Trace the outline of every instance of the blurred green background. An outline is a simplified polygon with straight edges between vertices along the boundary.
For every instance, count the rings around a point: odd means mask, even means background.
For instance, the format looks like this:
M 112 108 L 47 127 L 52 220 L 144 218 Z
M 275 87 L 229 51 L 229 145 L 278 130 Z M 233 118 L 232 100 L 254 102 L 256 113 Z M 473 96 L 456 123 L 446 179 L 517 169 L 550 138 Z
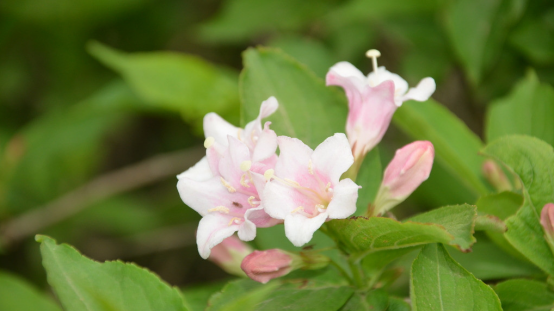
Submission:
M 372 67 L 364 52 L 372 47 L 381 50 L 380 64 L 405 78 L 412 86 L 428 75 L 438 82 L 433 98 L 447 107 L 483 139 L 487 105 L 508 95 L 519 80 L 536 75 L 541 83 L 554 84 L 554 2 L 546 0 L 388 0 L 226 0 L 222 1 L 148 0 L 2 0 L 0 10 L 0 271 L 13 273 L 43 289 L 47 288 L 35 234 L 42 233 L 71 244 L 95 260 L 123 259 L 151 269 L 172 285 L 184 287 L 225 279 L 229 276 L 210 262 L 201 259 L 196 251 L 195 230 L 200 216 L 182 203 L 177 192 L 175 175 L 190 167 L 203 156 L 202 116 L 212 110 L 238 125 L 240 104 L 237 79 L 242 68 L 241 53 L 248 47 L 260 45 L 278 47 L 301 62 L 322 79 L 331 65 L 346 59 L 367 74 Z M 447 204 L 474 203 L 477 197 L 455 181 L 444 185 L 450 174 L 437 163 L 429 180 L 394 213 L 406 215 Z M 410 140 L 392 126 L 380 147 L 382 163 L 386 164 L 396 149 Z

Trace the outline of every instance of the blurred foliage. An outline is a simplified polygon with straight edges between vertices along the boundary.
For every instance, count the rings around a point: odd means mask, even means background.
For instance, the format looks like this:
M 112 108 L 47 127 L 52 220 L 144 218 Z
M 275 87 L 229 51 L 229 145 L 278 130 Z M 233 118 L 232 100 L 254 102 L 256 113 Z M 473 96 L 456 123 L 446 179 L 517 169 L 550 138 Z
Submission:
M 540 128 L 554 118 L 554 2 L 547 0 L 388 0 L 309 0 L 223 0 L 219 1 L 139 0 L 110 1 L 106 0 L 3 0 L 0 5 L 0 270 L 12 272 L 0 275 L 0 288 L 21 289 L 21 296 L 42 297 L 34 301 L 45 309 L 56 308 L 49 298 L 33 288 L 47 286 L 36 244 L 31 236 L 14 242 L 3 233 L 4 226 L 105 174 L 161 154 L 202 146 L 201 124 L 204 113 L 214 111 L 236 124 L 250 120 L 255 115 L 240 116 L 240 104 L 252 108 L 269 95 L 280 94 L 284 107 L 293 107 L 298 93 L 324 99 L 325 103 L 303 99 L 305 112 L 288 118 L 301 120 L 305 114 L 344 115 L 342 90 L 324 87 L 323 79 L 330 65 L 346 59 L 367 73 L 371 64 L 363 55 L 369 47 L 381 50 L 380 64 L 404 77 L 412 86 L 428 75 L 438 81 L 434 101 L 407 104 L 395 115 L 395 128 L 390 129 L 377 151 L 364 164 L 360 176 L 369 191 L 377 188 L 380 177 L 371 177 L 389 162 L 394 150 L 411 139 L 431 139 L 436 145 L 438 159 L 430 178 L 413 196 L 394 211 L 400 218 L 443 205 L 474 203 L 492 190 L 479 173 L 482 157 L 476 154 L 484 144 L 506 134 L 530 134 L 554 144 L 553 128 Z M 200 216 L 180 202 L 174 177 L 167 178 L 88 205 L 86 209 L 40 231 L 71 243 L 96 260 L 121 258 L 149 268 L 171 284 L 185 287 L 229 278 L 221 269 L 197 256 L 193 229 Z M 537 268 L 491 235 L 482 239 L 486 247 L 477 247 L 473 259 L 450 252 L 467 270 L 484 279 L 537 275 Z M 256 246 L 275 247 L 282 243 L 279 227 L 260 231 Z M 487 276 L 486 259 L 511 254 L 503 264 L 508 272 L 491 271 Z M 203 309 L 208 294 L 223 287 L 219 284 L 197 291 L 198 299 L 185 304 Z M 301 133 L 311 146 L 321 142 L 322 133 Z M 510 296 L 517 282 L 499 285 L 500 297 Z M 408 284 L 407 270 L 391 288 L 391 293 Z M 321 131 L 340 131 L 340 124 L 320 124 Z M 183 159 L 183 170 L 200 158 L 190 151 L 191 159 Z M 374 196 L 368 191 L 359 207 L 360 211 Z M 484 261 L 482 266 L 473 265 L 476 258 Z M 8 308 L 33 309 L 32 305 Z M 244 61 L 247 68 L 238 79 Z M 258 45 L 272 47 L 255 50 Z M 233 287 L 248 287 L 237 282 Z

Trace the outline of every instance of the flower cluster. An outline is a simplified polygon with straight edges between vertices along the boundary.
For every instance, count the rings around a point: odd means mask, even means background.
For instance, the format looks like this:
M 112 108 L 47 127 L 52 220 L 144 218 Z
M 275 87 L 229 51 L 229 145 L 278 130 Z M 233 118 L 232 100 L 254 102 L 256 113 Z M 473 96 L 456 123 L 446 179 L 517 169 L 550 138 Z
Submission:
M 350 63 L 341 62 L 333 66 L 327 75 L 327 84 L 342 86 L 350 104 L 345 134 L 337 133 L 328 138 L 313 150 L 299 139 L 277 135 L 270 127 L 270 121 L 262 125 L 262 120 L 275 112 L 279 106 L 276 98 L 271 97 L 262 103 L 258 117 L 246 125 L 244 129 L 233 126 L 213 112 L 205 116 L 204 121 L 206 156 L 194 166 L 178 176 L 178 189 L 183 202 L 202 215 L 197 234 L 198 251 L 203 258 L 210 258 L 229 272 L 236 272 L 239 267 L 250 277 L 263 283 L 298 268 L 311 269 L 327 265 L 329 259 L 316 253 L 305 253 L 298 256 L 281 250 L 255 251 L 246 256 L 251 251 L 231 236 L 236 232 L 242 242 L 255 239 L 257 228 L 270 227 L 283 222 L 286 236 L 295 246 L 302 246 L 311 240 L 314 234 L 327 220 L 347 218 L 355 213 L 359 187 L 353 180 L 366 153 L 378 144 L 389 126 L 394 111 L 406 100 L 426 101 L 435 90 L 433 78 L 424 78 L 417 87 L 408 90 L 406 81 L 382 67 L 377 67 L 378 50 L 370 50 L 367 55 L 373 59 L 374 71 L 366 77 Z M 404 200 L 429 176 L 434 158 L 433 144 L 426 141 L 416 141 L 398 150 L 385 172 L 375 203 L 368 210 L 367 217 L 381 215 Z M 223 242 L 222 246 L 213 250 L 214 255 L 210 257 L 213 248 Z

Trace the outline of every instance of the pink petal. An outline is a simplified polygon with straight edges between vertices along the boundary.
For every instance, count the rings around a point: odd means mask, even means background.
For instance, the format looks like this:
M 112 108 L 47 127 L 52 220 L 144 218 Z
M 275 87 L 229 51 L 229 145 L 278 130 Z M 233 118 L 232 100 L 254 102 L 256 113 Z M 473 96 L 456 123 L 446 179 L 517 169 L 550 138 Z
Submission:
M 362 104 L 361 94 L 366 84 L 364 75 L 356 68 L 351 64 L 347 62 L 339 62 L 330 69 L 326 76 L 326 84 L 339 86 L 343 88 L 348 99 L 349 105 L 350 108 L 358 106 Z
M 295 180 L 298 175 L 308 174 L 308 167 L 313 150 L 301 141 L 301 140 L 284 136 L 278 136 L 278 142 L 280 150 L 280 154 L 275 169 L 275 175 L 281 178 L 285 178 Z
M 245 220 L 251 222 L 258 228 L 263 228 L 270 227 L 283 222 L 279 219 L 275 219 L 268 215 L 265 211 L 263 206 L 259 206 L 259 207 L 248 209 L 245 214 Z
M 396 106 L 401 106 L 402 102 L 399 98 L 404 95 L 408 89 L 408 84 L 403 78 L 396 74 L 390 72 L 386 70 L 384 66 L 380 66 L 376 75 L 375 72 L 371 72 L 368 76 L 369 85 L 373 87 L 378 85 L 385 81 L 392 81 L 394 85 L 394 93 L 398 99 L 396 102 Z
M 197 242 L 199 254 L 202 258 L 207 259 L 210 255 L 212 248 L 222 242 L 226 238 L 230 237 L 235 232 L 239 229 L 239 225 L 232 223 L 234 224 L 229 225 L 231 218 L 230 216 L 214 212 L 216 213 L 211 213 L 203 217 L 199 224 L 197 234 Z
M 252 161 L 255 162 L 261 161 L 270 157 L 274 155 L 276 151 L 277 147 L 277 136 L 275 132 L 269 128 L 270 122 L 266 122 L 264 128 L 261 132 L 255 145 L 252 157 Z
M 203 122 L 204 132 L 206 138 L 210 137 L 214 137 L 215 141 L 222 145 L 227 146 L 228 143 L 227 136 L 230 135 L 236 138 L 240 129 L 240 128 L 234 126 L 226 121 L 215 113 L 209 113 L 205 115 Z
M 285 219 L 285 232 L 286 236 L 293 244 L 295 246 L 299 247 L 309 242 L 312 238 L 314 233 L 318 230 L 328 217 L 328 213 L 324 212 L 312 218 L 309 218 L 301 214 L 288 214 Z
M 333 198 L 327 207 L 327 211 L 330 219 L 342 219 L 346 218 L 355 213 L 356 209 L 356 203 L 358 196 L 358 191 L 360 187 L 356 184 L 350 179 L 343 179 L 333 190 Z
M 272 218 L 283 219 L 292 211 L 298 207 L 304 204 L 299 201 L 293 199 L 299 199 L 302 195 L 300 194 L 294 189 L 288 186 L 283 185 L 279 182 L 274 180 L 266 184 L 262 197 L 265 210 Z
M 354 162 L 354 158 L 346 135 L 342 133 L 336 133 L 335 135 L 328 138 L 316 148 L 311 157 L 313 164 L 313 170 L 327 177 L 332 184 L 337 184 L 339 181 L 342 174 L 347 171 Z

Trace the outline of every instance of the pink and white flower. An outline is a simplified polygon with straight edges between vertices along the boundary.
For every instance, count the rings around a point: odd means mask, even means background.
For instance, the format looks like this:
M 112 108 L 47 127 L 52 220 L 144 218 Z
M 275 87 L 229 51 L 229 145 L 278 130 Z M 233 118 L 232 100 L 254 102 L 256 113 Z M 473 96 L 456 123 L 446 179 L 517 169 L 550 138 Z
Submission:
M 425 101 L 432 95 L 436 88 L 434 80 L 429 77 L 422 79 L 416 87 L 409 89 L 407 82 L 398 75 L 390 72 L 383 67 L 377 67 L 376 57 L 380 55 L 377 50 L 370 50 L 367 55 L 373 58 L 374 71 L 366 77 L 358 69 L 348 62 L 340 62 L 331 67 L 326 77 L 326 85 L 335 85 L 344 88 L 349 104 L 349 112 L 347 121 L 346 130 L 351 147 L 356 160 L 362 159 L 365 154 L 380 142 L 386 131 L 397 108 L 401 106 L 403 102 L 408 100 Z
M 416 141 L 397 150 L 394 157 L 385 170 L 384 177 L 375 200 L 373 215 L 381 215 L 403 201 L 424 181 L 429 177 L 431 171 L 434 158 L 434 148 L 431 142 L 427 141 Z
M 269 227 L 281 222 L 270 217 L 264 210 L 256 186 L 263 187 L 265 180 L 261 174 L 274 167 L 278 157 L 275 153 L 277 146 L 277 137 L 274 131 L 269 129 L 269 122 L 262 128 L 261 119 L 274 112 L 278 105 L 275 98 L 271 98 L 263 103 L 258 118 L 246 126 L 245 130 L 232 126 L 215 114 L 208 114 L 205 119 L 205 123 L 207 156 L 190 169 L 179 175 L 177 187 L 183 202 L 203 216 L 197 231 L 197 242 L 200 255 L 206 259 L 210 254 L 212 248 L 237 231 L 240 239 L 246 241 L 254 239 L 256 232 L 256 227 Z M 227 135 L 224 142 L 223 134 Z
M 265 178 L 270 180 L 265 186 L 263 193 L 262 200 L 266 212 L 273 218 L 284 220 L 286 237 L 296 246 L 301 246 L 310 241 L 315 231 L 328 219 L 340 219 L 348 217 L 355 212 L 359 186 L 349 179 L 340 180 L 341 175 L 352 165 L 354 161 L 347 138 L 343 133 L 337 133 L 320 144 L 314 151 L 300 140 L 284 136 L 278 137 L 280 153 L 274 172 L 270 171 L 265 173 Z
M 234 235 L 233 235 L 223 240 L 220 244 L 219 244 L 212 248 L 211 253 L 208 259 L 216 264 L 228 273 L 239 276 L 245 276 L 244 272 L 241 268 L 241 264 L 244 258 L 253 252 L 253 249 L 245 243 L 244 243 Z
M 271 249 L 263 251 L 256 250 L 244 258 L 242 262 L 241 267 L 245 274 L 253 280 L 265 284 L 271 280 L 285 275 L 289 273 L 294 269 L 300 267 L 301 261 L 299 256 L 279 249 Z

